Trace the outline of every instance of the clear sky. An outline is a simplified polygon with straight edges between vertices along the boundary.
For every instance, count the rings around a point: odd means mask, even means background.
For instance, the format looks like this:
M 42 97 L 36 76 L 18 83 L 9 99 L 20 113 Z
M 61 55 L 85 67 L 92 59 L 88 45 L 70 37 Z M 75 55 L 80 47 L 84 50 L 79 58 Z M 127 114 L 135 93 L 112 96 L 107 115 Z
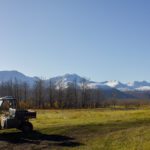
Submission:
M 30 76 L 50 77 L 67 73 L 75 73 L 90 78 L 95 81 L 114 80 L 114 79 L 122 81 L 145 80 L 150 81 L 150 0 L 0 0 L 0 56 L 1 60 L 0 65 L 0 70 L 17 70 Z

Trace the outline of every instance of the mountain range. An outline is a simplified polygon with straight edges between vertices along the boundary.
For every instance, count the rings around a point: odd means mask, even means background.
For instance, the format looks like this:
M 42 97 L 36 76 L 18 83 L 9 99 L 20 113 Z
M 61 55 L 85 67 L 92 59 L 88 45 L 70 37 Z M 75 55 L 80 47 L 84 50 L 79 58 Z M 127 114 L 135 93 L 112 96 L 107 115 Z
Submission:
M 54 77 L 53 77 L 44 81 L 47 82 L 51 81 L 57 88 L 60 86 L 64 88 L 66 88 L 71 84 L 77 83 L 76 84 L 78 88 L 79 86 L 79 88 L 84 84 L 86 84 L 87 88 L 92 89 L 103 89 L 105 90 L 116 89 L 120 91 L 150 91 L 150 82 L 144 81 L 137 81 L 125 83 L 123 83 L 119 81 L 115 80 L 100 82 L 90 81 L 92 80 L 87 79 L 76 74 L 65 74 L 65 75 Z M 5 82 L 10 80 L 15 81 L 17 78 L 17 81 L 27 82 L 28 84 L 33 85 L 36 80 L 40 78 L 36 77 L 30 77 L 20 72 L 16 71 L 0 71 L 0 83 Z
M 80 76 L 76 74 L 65 74 L 65 75 L 53 77 L 43 81 L 47 84 L 51 83 L 50 82 L 54 85 L 55 85 L 56 89 L 59 89 L 60 87 L 65 89 L 66 88 L 74 84 L 76 87 L 81 89 L 84 86 L 89 89 L 98 89 L 102 91 L 104 93 L 105 97 L 111 97 L 115 95 L 115 97 L 120 98 L 138 98 L 139 96 L 139 92 L 141 97 L 140 98 L 146 97 L 150 97 L 150 93 L 149 95 L 150 89 L 150 83 L 146 81 L 137 81 L 125 83 L 115 80 L 100 82 L 96 82 Z M 0 83 L 1 83 L 12 80 L 10 81 L 14 82 L 16 81 L 21 82 L 25 82 L 29 84 L 31 86 L 33 86 L 36 80 L 37 80 L 41 79 L 37 77 L 30 77 L 20 72 L 16 71 L 0 71 Z M 143 94 L 140 93 L 145 93 Z
M 122 83 L 118 81 L 114 80 L 110 81 L 101 82 L 103 83 L 103 84 L 113 88 L 115 88 L 121 91 L 149 91 L 150 89 L 150 83 L 146 81 L 137 81 L 125 83 Z

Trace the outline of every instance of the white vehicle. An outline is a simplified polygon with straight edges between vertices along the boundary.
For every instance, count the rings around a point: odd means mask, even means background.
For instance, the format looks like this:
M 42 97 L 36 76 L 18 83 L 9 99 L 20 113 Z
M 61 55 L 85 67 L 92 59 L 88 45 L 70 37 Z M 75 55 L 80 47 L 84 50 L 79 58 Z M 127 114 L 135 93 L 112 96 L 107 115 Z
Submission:
M 11 96 L 4 96 L 6 97 L 1 97 L 0 100 L 0 106 L 2 114 L 1 115 L 1 121 L 0 125 L 1 129 L 5 129 L 16 128 L 24 132 L 24 133 L 28 133 L 32 131 L 33 130 L 33 126 L 29 121 L 29 119 L 36 118 L 36 112 L 34 111 L 18 109 L 17 107 L 17 103 L 15 98 Z

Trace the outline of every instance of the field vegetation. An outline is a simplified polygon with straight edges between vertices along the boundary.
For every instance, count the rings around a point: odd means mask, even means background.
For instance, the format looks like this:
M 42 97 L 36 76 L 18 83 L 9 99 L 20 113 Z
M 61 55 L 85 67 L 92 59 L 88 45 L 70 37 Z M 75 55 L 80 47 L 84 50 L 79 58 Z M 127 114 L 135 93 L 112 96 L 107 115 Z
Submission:
M 28 150 L 32 149 L 36 150 L 40 149 L 49 150 L 47 149 L 60 150 L 58 149 L 67 150 L 122 150 L 150 150 L 150 109 L 149 107 L 129 109 L 125 109 L 121 107 L 116 107 L 116 109 L 110 109 L 112 108 L 104 109 L 78 109 L 70 110 L 72 109 L 58 110 L 37 110 L 38 114 L 37 119 L 33 120 L 32 121 L 35 131 L 28 135 L 24 135 L 19 131 L 14 129 L 8 130 L 0 130 L 0 149 L 28 149 Z

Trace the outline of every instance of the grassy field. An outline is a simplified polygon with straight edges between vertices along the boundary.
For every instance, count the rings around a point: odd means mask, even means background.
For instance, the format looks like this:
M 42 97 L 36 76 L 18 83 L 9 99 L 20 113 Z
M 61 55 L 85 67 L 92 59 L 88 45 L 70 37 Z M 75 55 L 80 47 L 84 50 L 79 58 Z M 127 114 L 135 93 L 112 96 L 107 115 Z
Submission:
M 24 135 L 16 130 L 6 130 L 0 131 L 0 149 L 7 149 L 11 150 L 24 149 L 29 150 L 31 149 L 36 150 L 40 149 L 45 150 L 60 150 L 58 149 L 67 150 L 128 150 L 150 150 L 150 109 L 130 110 L 121 110 L 99 109 L 88 109 L 86 110 L 38 110 L 37 119 L 32 121 L 34 126 L 35 130 L 32 134 L 28 135 Z

